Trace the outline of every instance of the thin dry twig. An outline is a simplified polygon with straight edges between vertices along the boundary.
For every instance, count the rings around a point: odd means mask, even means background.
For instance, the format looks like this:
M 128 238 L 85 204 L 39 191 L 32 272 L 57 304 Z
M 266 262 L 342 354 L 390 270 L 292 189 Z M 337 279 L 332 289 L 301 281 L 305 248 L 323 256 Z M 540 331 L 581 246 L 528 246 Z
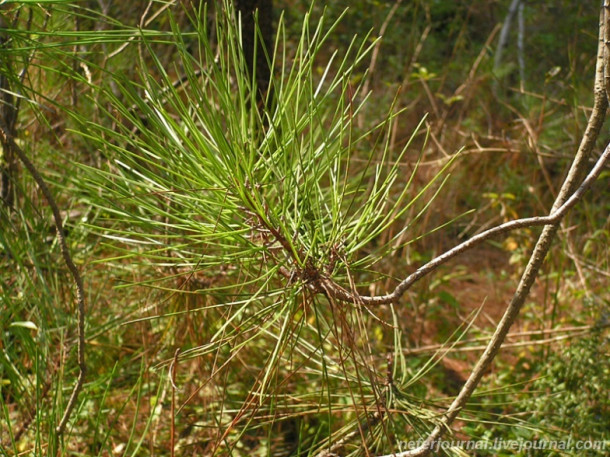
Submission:
M 159 8 L 149 19 L 144 20 L 149 12 L 153 2 L 150 2 L 141 18 L 140 27 L 139 31 L 135 33 L 129 38 L 117 49 L 108 55 L 107 60 L 108 60 L 124 51 L 129 45 L 133 41 L 137 38 L 141 36 L 141 31 L 143 28 L 148 26 L 156 19 L 166 10 L 174 6 L 176 2 L 174 1 L 170 1 L 164 5 Z
M 370 65 L 369 65 L 367 78 L 362 87 L 362 91 L 361 93 L 364 97 L 368 94 L 371 81 L 375 70 L 378 57 L 381 45 L 381 40 L 378 40 L 372 52 L 371 57 Z M 379 34 L 381 38 L 383 37 L 390 22 L 403 0 L 397 0 L 393 6 L 388 13 L 384 21 L 381 26 Z M 358 120 L 360 124 L 364 124 L 362 116 L 359 116 Z M 358 126 L 362 128 L 362 125 Z
M 383 416 L 378 412 L 376 412 L 369 417 L 366 417 L 363 421 L 359 422 L 359 427 L 346 434 L 346 435 L 331 445 L 328 449 L 324 449 L 318 453 L 315 457 L 339 457 L 338 452 L 342 451 L 349 443 L 360 435 L 364 431 L 368 431 L 381 420 Z
M 62 435 L 77 401 L 79 394 L 83 387 L 86 373 L 85 354 L 85 298 L 83 282 L 80 274 L 73 261 L 65 239 L 65 233 L 59 208 L 52 194 L 41 175 L 11 134 L 3 119 L 0 119 L 0 134 L 3 143 L 9 145 L 34 179 L 39 187 L 52 211 L 54 221 L 61 252 L 64 260 L 73 278 L 76 288 L 78 319 L 77 331 L 78 335 L 77 352 L 79 374 L 63 415 L 56 429 L 58 435 Z
M 171 398 L 170 425 L 170 453 L 171 457 L 175 457 L 175 447 L 176 443 L 175 440 L 175 418 L 176 412 L 175 408 L 176 402 L 176 397 L 175 393 L 177 389 L 175 382 L 176 374 L 176 367 L 178 362 L 178 358 L 180 351 L 179 347 L 175 352 L 173 361 L 169 368 L 170 376 L 170 380 L 172 389 Z

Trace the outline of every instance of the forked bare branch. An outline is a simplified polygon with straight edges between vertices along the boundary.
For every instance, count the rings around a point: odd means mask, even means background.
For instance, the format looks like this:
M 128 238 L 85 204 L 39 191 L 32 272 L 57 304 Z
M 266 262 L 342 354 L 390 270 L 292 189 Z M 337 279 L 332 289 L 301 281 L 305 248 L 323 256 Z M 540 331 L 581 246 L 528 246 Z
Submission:
M 351 302 L 355 304 L 376 305 L 395 303 L 408 291 L 413 284 L 451 259 L 471 249 L 492 237 L 514 230 L 536 226 L 550 226 L 555 225 L 561 221 L 570 209 L 576 205 L 598 177 L 610 160 L 610 146 L 609 144 L 586 178 L 574 193 L 560 206 L 552 211 L 548 216 L 540 216 L 513 220 L 482 232 L 429 261 L 399 283 L 393 291 L 385 295 L 375 296 L 368 296 L 356 295 L 328 278 L 323 279 L 324 283 L 324 289 L 336 299 Z
M 594 88 L 594 107 L 578 150 L 567 177 L 561 188 L 551 211 L 552 221 L 545 225 L 510 303 L 505 312 L 491 340 L 459 393 L 447 410 L 438 424 L 419 447 L 415 449 L 391 454 L 383 457 L 406 457 L 427 455 L 435 448 L 471 396 L 501 347 L 511 326 L 517 317 L 550 248 L 553 239 L 565 214 L 582 196 L 599 174 L 610 156 L 610 144 L 605 150 L 593 169 L 575 192 L 579 182 L 586 169 L 588 161 L 606 116 L 608 105 L 608 95 L 607 86 L 610 64 L 607 38 L 610 34 L 607 28 L 610 23 L 610 0 L 605 0 L 600 16 L 599 40 Z

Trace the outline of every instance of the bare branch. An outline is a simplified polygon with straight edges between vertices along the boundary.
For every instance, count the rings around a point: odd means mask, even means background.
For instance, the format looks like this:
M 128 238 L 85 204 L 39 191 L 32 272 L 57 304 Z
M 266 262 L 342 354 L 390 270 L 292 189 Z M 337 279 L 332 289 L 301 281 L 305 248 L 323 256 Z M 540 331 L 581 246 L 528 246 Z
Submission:
M 536 226 L 550 226 L 558 224 L 570 209 L 577 203 L 596 180 L 605 166 L 610 160 L 610 144 L 609 144 L 581 185 L 563 204 L 546 216 L 540 216 L 510 221 L 480 233 L 428 262 L 406 278 L 389 294 L 377 296 L 363 296 L 354 294 L 328 278 L 323 279 L 324 288 L 333 298 L 354 303 L 361 303 L 367 305 L 377 305 L 394 303 L 417 281 L 451 259 L 475 247 L 491 237 L 517 229 Z M 558 200 L 564 195 L 559 195 Z
M 60 212 L 53 196 L 39 172 L 16 142 L 4 120 L 0 118 L 0 134 L 2 142 L 10 146 L 35 180 L 48 203 L 52 211 L 61 252 L 65 262 L 73 278 L 76 287 L 78 318 L 78 342 L 77 346 L 79 373 L 78 378 L 68 402 L 62 418 L 56 430 L 59 436 L 63 433 L 75 405 L 79 394 L 82 389 L 86 372 L 85 353 L 85 315 L 84 288 L 82 278 L 71 257 L 65 238 L 65 233 Z
M 500 349 L 530 290 L 549 250 L 553 239 L 567 210 L 577 202 L 599 174 L 610 154 L 610 144 L 606 149 L 587 178 L 573 194 L 580 177 L 584 172 L 606 116 L 608 101 L 605 88 L 605 75 L 609 74 L 607 70 L 610 62 L 604 58 L 605 51 L 606 23 L 609 0 L 605 0 L 600 17 L 599 42 L 594 90 L 594 107 L 578 150 L 567 177 L 561 188 L 551 211 L 552 222 L 544 227 L 511 301 L 504 314 L 491 340 L 459 393 L 447 410 L 439 424 L 432 431 L 420 447 L 416 449 L 398 453 L 394 453 L 383 457 L 427 456 L 449 428 L 472 394 Z

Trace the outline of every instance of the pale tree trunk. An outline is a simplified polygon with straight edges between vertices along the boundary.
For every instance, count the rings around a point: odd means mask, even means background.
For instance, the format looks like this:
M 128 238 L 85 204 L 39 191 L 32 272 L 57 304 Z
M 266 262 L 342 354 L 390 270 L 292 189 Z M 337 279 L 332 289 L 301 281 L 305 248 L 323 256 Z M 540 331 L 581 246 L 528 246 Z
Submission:
M 502 27 L 494 60 L 494 70 L 497 70 L 501 64 L 503 51 L 507 44 L 511 25 L 513 19 L 516 13 L 518 12 L 521 0 L 513 0 L 510 6 Z

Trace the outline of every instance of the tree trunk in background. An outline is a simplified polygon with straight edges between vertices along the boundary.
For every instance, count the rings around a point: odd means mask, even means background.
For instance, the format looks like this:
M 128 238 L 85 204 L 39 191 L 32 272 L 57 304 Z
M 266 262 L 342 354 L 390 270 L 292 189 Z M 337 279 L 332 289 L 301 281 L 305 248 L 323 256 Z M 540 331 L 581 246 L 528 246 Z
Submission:
M 12 68 L 8 52 L 4 49 L 0 54 L 0 116 L 8 129 L 10 134 L 14 136 L 16 113 L 15 97 L 12 94 L 10 83 L 10 76 L 12 73 Z M 0 156 L 0 199 L 6 207 L 12 208 L 14 201 L 14 181 L 17 171 L 17 165 L 15 155 L 11 145 L 2 140 Z M 8 38 L 4 30 L 8 27 L 8 23 L 0 12 L 0 48 L 7 48 L 9 45 Z
M 241 18 L 242 45 L 247 66 L 251 74 L 255 73 L 257 88 L 256 101 L 259 109 L 268 108 L 267 104 L 271 98 L 267 93 L 269 86 L 271 74 L 270 62 L 273 45 L 273 0 L 235 0 L 235 8 Z M 260 35 L 255 35 L 255 20 L 257 16 Z
M 502 62 L 502 58 L 504 49 L 508 44 L 510 29 L 513 19 L 519 10 L 522 0 L 512 0 L 507 14 L 503 23 L 494 58 L 494 63 L 493 70 L 497 77 Z M 496 89 L 494 86 L 494 92 Z

